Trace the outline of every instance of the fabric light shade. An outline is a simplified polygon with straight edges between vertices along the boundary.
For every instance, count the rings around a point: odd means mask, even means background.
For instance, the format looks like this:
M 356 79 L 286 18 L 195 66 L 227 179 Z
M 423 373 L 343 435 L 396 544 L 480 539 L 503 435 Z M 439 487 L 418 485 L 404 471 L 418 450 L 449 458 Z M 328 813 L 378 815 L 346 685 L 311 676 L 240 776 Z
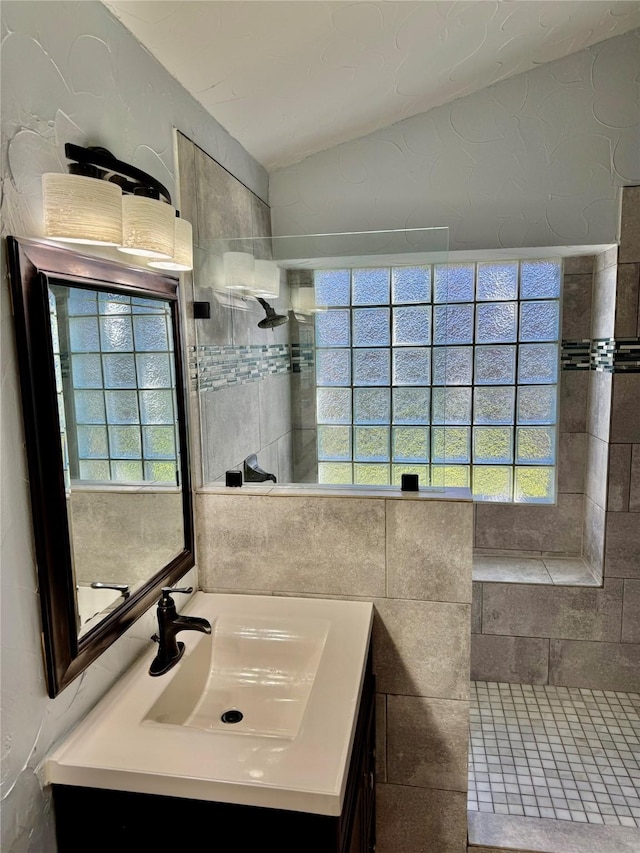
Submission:
M 175 243 L 175 224 L 176 212 L 174 207 L 162 201 L 139 195 L 124 195 L 122 199 L 123 223 L 120 251 L 148 258 L 167 261 L 173 259 Z
M 279 296 L 280 284 L 280 269 L 274 261 L 269 260 L 255 259 L 255 274 L 253 291 L 254 295 L 266 298 L 276 298 Z
M 252 292 L 254 287 L 255 270 L 253 254 L 242 252 L 227 252 L 223 254 L 224 279 L 226 290 L 246 291 Z
M 120 246 L 122 239 L 122 191 L 118 185 L 104 180 L 85 176 L 60 173 L 45 173 L 42 177 L 43 207 L 45 236 L 60 241 L 93 245 Z
M 188 271 L 193 269 L 193 249 L 192 226 L 188 221 L 175 216 L 175 240 L 173 257 L 169 260 L 153 260 L 149 262 L 149 266 L 158 269 L 173 271 Z
M 292 307 L 295 313 L 306 314 L 310 314 L 324 310 L 324 306 L 320 306 L 316 304 L 315 291 L 315 287 L 296 287 L 291 290 Z

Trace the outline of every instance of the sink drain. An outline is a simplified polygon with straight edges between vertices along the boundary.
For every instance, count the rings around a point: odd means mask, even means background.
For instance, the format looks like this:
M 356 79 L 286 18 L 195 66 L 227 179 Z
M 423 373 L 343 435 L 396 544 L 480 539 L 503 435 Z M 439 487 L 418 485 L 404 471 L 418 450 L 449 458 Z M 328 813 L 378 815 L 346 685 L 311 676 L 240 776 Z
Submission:
M 240 722 L 243 718 L 243 714 L 238 710 L 232 709 L 224 712 L 221 716 L 221 721 L 224 723 L 231 724 Z

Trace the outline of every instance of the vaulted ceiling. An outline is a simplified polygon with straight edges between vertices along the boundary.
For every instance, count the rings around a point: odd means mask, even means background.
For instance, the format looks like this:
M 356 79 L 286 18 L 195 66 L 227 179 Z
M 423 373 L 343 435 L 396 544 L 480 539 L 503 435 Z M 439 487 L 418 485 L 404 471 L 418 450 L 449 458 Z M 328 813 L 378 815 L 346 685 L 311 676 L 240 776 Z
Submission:
M 595 0 L 476 0 L 469 2 L 374 0 L 268 0 L 103 0 L 113 13 L 197 100 L 268 170 L 278 169 L 317 152 L 430 109 L 537 66 L 571 54 L 596 43 L 640 26 L 640 2 Z

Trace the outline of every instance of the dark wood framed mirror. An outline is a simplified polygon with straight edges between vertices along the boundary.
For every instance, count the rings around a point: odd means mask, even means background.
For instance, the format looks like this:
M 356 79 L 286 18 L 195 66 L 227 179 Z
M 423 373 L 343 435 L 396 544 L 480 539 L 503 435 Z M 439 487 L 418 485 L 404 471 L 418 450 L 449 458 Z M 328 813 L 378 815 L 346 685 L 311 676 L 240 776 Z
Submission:
M 40 241 L 7 237 L 7 251 L 19 365 L 42 620 L 43 648 L 49 696 L 55 697 L 159 599 L 161 588 L 176 583 L 194 564 L 194 530 L 189 458 L 185 380 L 177 277 L 81 254 Z

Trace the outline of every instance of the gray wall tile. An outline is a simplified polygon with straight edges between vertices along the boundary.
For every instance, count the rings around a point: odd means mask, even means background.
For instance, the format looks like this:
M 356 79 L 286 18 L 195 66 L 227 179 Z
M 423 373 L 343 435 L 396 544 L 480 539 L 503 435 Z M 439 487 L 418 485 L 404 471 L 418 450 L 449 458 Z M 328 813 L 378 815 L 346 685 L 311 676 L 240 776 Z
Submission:
M 260 435 L 258 411 L 258 382 L 212 391 L 201 392 L 202 424 L 202 447 L 205 482 L 211 482 L 223 475 L 225 471 L 238 465 L 250 454 L 260 449 Z
M 438 698 L 467 699 L 469 691 L 469 669 L 470 605 L 421 601 L 379 599 L 375 601 L 376 611 L 374 626 L 374 666 L 378 690 L 388 693 Z
M 198 225 L 198 244 L 201 248 L 210 249 L 214 246 L 220 246 L 220 239 L 251 237 L 252 231 L 251 198 L 253 194 L 234 177 L 198 147 L 195 151 L 197 219 Z M 233 250 L 240 250 L 240 244 L 235 244 Z M 250 252 L 251 246 L 250 241 L 246 247 Z
M 621 264 L 618 268 L 618 274 L 615 327 L 615 337 L 635 337 L 637 333 L 637 322 L 639 306 L 640 264 Z
M 546 684 L 548 679 L 549 639 L 545 638 L 517 637 L 482 634 L 471 634 L 471 680 L 521 683 L 528 684 Z
M 482 504 L 477 505 L 476 546 L 481 548 L 550 551 L 577 554 L 581 551 L 582 533 L 583 495 L 559 494 L 557 505 L 547 506 L 502 505 Z
M 622 211 L 620 245 L 619 262 L 624 263 L 640 262 L 640 187 L 636 186 L 622 187 Z
M 613 386 L 611 408 L 611 441 L 615 443 L 640 443 L 640 373 L 630 373 L 626 374 L 616 373 L 613 377 Z
M 630 477 L 631 471 L 631 444 L 610 444 L 609 449 L 609 458 L 607 506 L 608 511 L 625 512 L 629 510 Z
M 640 529 L 637 513 L 608 512 L 606 519 L 605 558 L 604 573 L 606 577 L 625 578 L 640 578 Z
M 617 266 L 613 265 L 597 271 L 593 278 L 593 302 L 591 324 L 591 338 L 610 338 L 614 335 L 616 299 Z
M 384 501 L 375 499 L 200 494 L 196 496 L 198 535 L 199 564 L 203 589 L 269 589 L 280 592 L 314 593 L 340 595 L 372 596 L 384 594 L 385 550 L 385 524 Z
M 623 610 L 622 641 L 626 643 L 640 643 L 640 580 L 636 579 L 624 579 Z
M 564 276 L 592 274 L 594 265 L 595 256 L 591 255 L 578 255 L 570 257 L 564 259 L 563 266 Z
M 481 633 L 482 627 L 482 583 L 477 582 L 473 582 L 472 587 L 471 629 L 472 633 Z
M 178 203 L 181 217 L 191 223 L 193 231 L 193 241 L 195 245 L 199 245 L 198 236 L 196 197 L 195 145 L 187 138 L 179 132 L 176 134 L 177 140 L 177 155 L 178 177 L 177 183 L 179 195 Z
M 377 840 L 375 853 L 446 853 L 466 853 L 467 835 L 467 807 L 466 794 L 396 785 L 378 784 L 376 794 Z
M 426 599 L 434 601 L 471 602 L 471 573 L 473 526 L 473 506 L 471 502 L 464 503 L 404 500 L 391 500 L 386 502 L 387 556 L 387 595 L 394 598 Z
M 604 565 L 604 556 L 606 515 L 605 511 L 585 495 L 584 505 L 583 548 L 583 555 L 591 567 L 595 570 L 598 576 L 602 573 Z
M 568 432 L 559 434 L 558 449 L 558 493 L 567 493 L 582 494 L 584 490 L 587 447 L 587 433 Z
M 605 641 L 617 641 L 620 636 L 622 611 L 622 580 L 610 579 L 603 588 L 544 586 L 509 584 L 485 584 L 483 591 L 483 633 L 527 637 L 543 637 Z
M 291 430 L 291 409 L 290 378 L 288 374 L 270 376 L 256 383 L 258 390 L 261 446 L 273 443 Z
M 589 395 L 587 409 L 587 432 L 605 441 L 609 442 L 610 432 L 612 387 L 612 374 L 603 372 L 589 371 Z
M 606 509 L 607 497 L 608 453 L 608 443 L 590 434 L 587 441 L 587 459 L 585 481 L 585 494 L 602 509 Z
M 640 691 L 640 644 L 622 643 L 585 642 L 565 640 L 552 640 L 550 652 L 550 674 L 549 683 L 556 686 L 585 687 L 592 689 L 635 692 Z
M 559 408 L 559 428 L 561 432 L 575 432 L 582 433 L 587 431 L 587 413 L 590 371 L 562 371 L 560 377 Z
M 630 486 L 629 509 L 632 512 L 640 512 L 640 444 L 634 444 L 632 447 L 631 470 L 630 475 Z
M 618 245 L 612 245 L 603 252 L 596 255 L 594 261 L 594 274 L 608 267 L 615 265 L 618 261 Z
M 376 693 L 376 777 L 378 782 L 387 782 L 387 719 L 386 715 L 387 695 L 380 693 Z
M 387 770 L 389 783 L 419 787 L 466 792 L 468 772 L 469 702 L 440 699 L 427 699 L 422 697 L 389 695 L 387 699 L 387 745 L 388 751 Z
M 563 281 L 562 314 L 562 339 L 575 340 L 589 339 L 591 335 L 591 317 L 593 281 L 592 273 L 577 275 L 567 275 L 565 266 L 565 273 Z

